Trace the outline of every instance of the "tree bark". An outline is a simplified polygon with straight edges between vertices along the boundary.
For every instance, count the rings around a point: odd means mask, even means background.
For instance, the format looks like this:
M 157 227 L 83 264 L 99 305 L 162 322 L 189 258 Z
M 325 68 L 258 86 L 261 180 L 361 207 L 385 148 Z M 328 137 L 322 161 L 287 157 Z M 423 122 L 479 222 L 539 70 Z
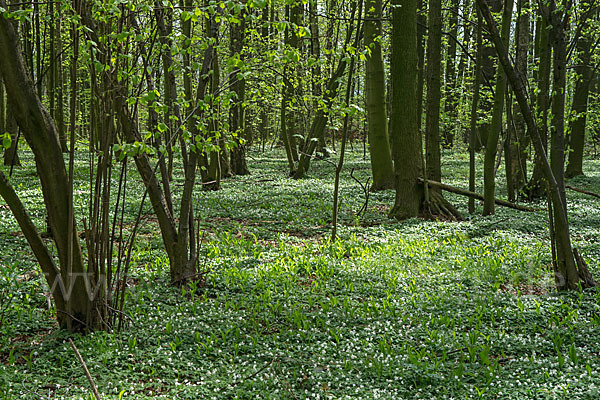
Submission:
M 445 93 L 446 97 L 445 102 L 445 120 L 443 136 L 443 143 L 444 147 L 449 148 L 453 147 L 455 132 L 457 125 L 457 107 L 456 82 L 456 58 L 458 34 L 458 22 L 459 0 L 451 0 L 448 20 L 450 37 L 448 40 L 447 54 L 446 52 Z
M 495 165 L 499 139 L 502 126 L 503 106 L 505 101 L 506 83 L 506 76 L 500 64 L 498 64 L 497 68 L 492 119 L 487 139 L 484 163 L 484 204 L 483 215 L 487 215 L 494 214 L 495 184 Z M 505 0 L 502 22 L 502 27 L 501 38 L 506 49 L 510 41 L 510 29 L 512 18 L 513 0 Z
M 68 328 L 75 331 L 93 329 L 98 326 L 97 313 L 92 311 L 94 300 L 88 295 L 86 288 L 94 287 L 90 282 L 87 275 L 75 224 L 69 229 L 69 185 L 64 161 L 56 127 L 48 112 L 39 99 L 35 85 L 26 69 L 26 64 L 19 46 L 19 40 L 13 25 L 6 17 L 0 15 L 0 72 L 4 79 L 6 91 L 14 107 L 14 116 L 34 155 L 43 195 L 61 267 L 60 280 L 46 260 L 43 264 L 41 258 L 47 256 L 36 254 L 53 294 L 58 311 L 57 318 L 61 327 Z M 28 241 L 35 244 L 38 240 L 28 225 L 26 218 L 19 217 L 21 227 L 28 236 Z M 4 182 L 3 198 L 11 197 L 10 191 Z M 16 204 L 11 210 L 15 215 L 23 212 Z M 70 294 L 57 290 L 57 281 L 59 288 L 73 289 Z M 69 231 L 74 232 L 70 244 Z M 0 0 L 0 5 L 6 7 L 5 2 Z
M 477 127 L 478 117 L 479 95 L 482 77 L 481 78 L 482 50 L 483 45 L 482 36 L 482 22 L 481 13 L 476 9 L 474 10 L 477 15 L 476 50 L 477 52 L 474 68 L 474 74 L 473 93 L 470 117 L 469 142 L 469 190 L 474 193 L 475 189 L 476 172 L 475 163 L 475 150 L 480 147 L 477 142 L 479 138 L 477 134 L 478 126 Z M 475 212 L 475 204 L 473 198 L 469 198 L 468 208 L 471 215 Z
M 594 70 L 590 66 L 591 56 L 592 38 L 584 33 L 579 39 L 576 46 L 579 59 L 575 67 L 576 81 L 572 104 L 572 115 L 569 120 L 570 130 L 568 162 L 565 175 L 568 179 L 579 175 L 583 175 L 583 156 L 585 140 L 585 135 L 589 92 Z
M 366 103 L 368 127 L 369 148 L 373 181 L 371 190 L 376 191 L 394 188 L 394 175 L 389 138 L 385 83 L 385 75 L 381 45 L 382 38 L 382 0 L 368 0 L 365 9 L 366 18 L 365 23 L 365 46 L 370 54 L 367 58 L 365 71 Z
M 391 126 L 392 148 L 395 167 L 395 174 L 396 192 L 394 205 L 389 216 L 400 220 L 418 216 L 421 210 L 422 200 L 424 195 L 422 186 L 418 184 L 417 180 L 423 173 L 422 142 L 418 127 L 417 108 L 418 51 L 417 44 L 417 0 L 392 0 L 392 27 L 391 50 L 391 70 L 392 88 L 391 99 L 393 112 L 391 116 Z
M 515 200 L 527 181 L 527 151 L 530 141 L 526 131 L 526 124 L 517 104 L 514 103 L 506 107 L 512 106 L 512 119 L 508 121 L 513 134 L 507 144 L 511 157 L 509 164 L 507 164 L 507 176 L 510 175 L 512 179 L 511 186 L 507 184 L 508 200 Z M 526 79 L 527 75 L 530 35 L 529 28 L 530 23 L 529 16 L 529 0 L 518 0 L 518 14 L 516 38 L 516 48 L 515 67 L 521 79 Z
M 547 151 L 547 140 L 549 98 L 551 63 L 552 50 L 550 40 L 550 31 L 547 23 L 544 18 L 540 18 L 537 23 L 539 27 L 536 43 L 537 50 L 539 57 L 539 68 L 537 74 L 538 80 L 537 84 L 536 109 L 536 116 L 539 122 L 539 128 L 543 146 L 546 153 Z M 530 200 L 540 199 L 546 196 L 546 184 L 543 171 L 544 165 L 538 153 L 534 160 L 534 165 L 531 177 L 524 190 L 526 197 Z
M 589 272 L 579 256 L 576 260 L 571 243 L 565 197 L 564 181 L 559 184 L 561 177 L 556 178 L 554 170 L 562 172 L 563 165 L 559 165 L 560 154 L 553 154 L 553 166 L 548 162 L 541 135 L 527 99 L 525 82 L 520 80 L 508 57 L 508 54 L 497 31 L 493 18 L 484 0 L 477 0 L 478 5 L 482 12 L 502 66 L 513 89 L 529 131 L 532 135 L 535 148 L 544 165 L 544 176 L 549 184 L 551 204 L 554 211 L 552 216 L 554 221 L 552 234 L 555 240 L 556 246 L 555 280 L 559 290 L 574 290 L 580 287 L 586 287 L 596 285 L 589 277 Z M 565 77 L 564 61 L 566 61 L 566 45 L 563 27 L 567 21 L 563 19 L 562 11 L 558 13 L 552 0 L 550 9 L 545 12 L 545 16 L 556 36 L 553 46 L 559 53 L 554 60 L 559 62 L 554 71 L 556 75 L 555 82 L 557 89 L 561 88 Z M 556 128 L 553 144 L 553 152 L 560 152 L 560 126 Z M 559 111 L 561 106 L 561 99 L 556 97 L 553 110 Z M 564 97 L 564 91 L 557 90 L 555 95 Z M 557 116 L 554 123 L 560 125 L 561 116 Z M 568 15 L 568 9 L 563 12 Z
M 237 67 L 231 72 L 231 88 L 236 96 L 230 112 L 230 129 L 233 135 L 235 143 L 234 147 L 231 152 L 231 169 L 233 174 L 238 175 L 248 175 L 250 172 L 247 166 L 245 154 L 245 140 L 244 136 L 246 123 L 245 118 L 245 79 L 240 77 L 241 69 Z M 237 56 L 243 62 L 244 59 L 243 48 L 245 38 L 246 22 L 245 24 L 246 12 L 242 10 L 239 16 L 240 23 L 232 23 L 230 26 L 230 47 L 232 56 Z
M 426 145 L 426 165 L 427 179 L 431 179 L 437 181 L 441 181 L 440 126 L 441 73 L 441 36 L 442 32 L 441 5 L 441 0 L 430 0 L 428 13 L 429 33 L 427 43 L 427 61 L 426 76 L 427 86 L 426 109 L 426 125 L 425 129 Z

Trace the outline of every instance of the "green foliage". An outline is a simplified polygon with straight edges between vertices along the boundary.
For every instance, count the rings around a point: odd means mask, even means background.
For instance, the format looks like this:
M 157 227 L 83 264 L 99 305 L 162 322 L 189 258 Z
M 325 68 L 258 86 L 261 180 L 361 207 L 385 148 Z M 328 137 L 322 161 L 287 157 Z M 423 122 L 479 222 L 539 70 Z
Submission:
M 282 153 L 252 153 L 254 175 L 226 180 L 222 191 L 206 193 L 198 189 L 194 196 L 202 233 L 199 259 L 207 281 L 177 290 L 169 287 L 167 262 L 154 223 L 144 223 L 132 255 L 131 282 L 128 286 L 125 309 L 131 321 L 123 333 L 96 332 L 75 341 L 105 398 L 159 399 L 182 398 L 354 398 L 595 398 L 599 363 L 595 354 L 600 334 L 599 291 L 559 295 L 554 293 L 543 213 L 525 214 L 503 209 L 495 216 L 454 224 L 409 220 L 401 224 L 387 219 L 385 214 L 394 197 L 392 192 L 372 193 L 366 215 L 355 218 L 364 200 L 362 191 L 346 170 L 342 175 L 341 241 L 328 242 L 333 165 L 315 160 L 311 178 L 300 182 L 284 178 L 286 166 Z M 52 309 L 48 311 L 41 277 L 27 272 L 36 269 L 30 253 L 7 211 L 0 205 L 2 248 L 0 290 L 14 295 L 0 331 L 0 396 L 14 400 L 34 393 L 62 398 L 86 398 L 89 394 L 88 383 L 63 333 L 56 330 Z M 572 197 L 573 231 L 584 254 L 594 259 L 600 255 L 593 221 L 599 216 L 595 202 L 577 194 Z M 24 168 L 15 171 L 20 190 L 31 193 L 35 222 L 43 226 L 42 207 L 30 157 L 24 154 Z M 444 159 L 451 183 L 462 184 L 467 161 L 447 152 Z M 76 206 L 85 207 L 86 164 L 83 153 L 76 163 Z M 132 177 L 127 194 L 127 227 L 139 206 L 140 182 Z M 360 180 L 366 179 L 370 164 L 351 152 L 348 163 Z M 595 161 L 587 163 L 588 178 L 578 178 L 577 185 L 599 187 Z M 450 197 L 462 209 L 467 208 L 465 199 Z M 593 273 L 598 274 L 596 262 L 590 262 Z

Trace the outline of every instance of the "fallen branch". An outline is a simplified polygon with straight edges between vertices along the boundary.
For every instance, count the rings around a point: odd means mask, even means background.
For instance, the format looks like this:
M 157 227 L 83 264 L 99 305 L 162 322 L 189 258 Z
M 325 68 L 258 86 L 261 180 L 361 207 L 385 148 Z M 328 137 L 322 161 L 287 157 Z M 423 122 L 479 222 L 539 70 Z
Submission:
M 97 400 L 101 400 L 101 398 L 98 391 L 84 360 L 83 359 L 77 348 L 71 338 L 68 339 L 79 361 L 92 388 L 92 390 Z
M 599 194 L 589 191 L 574 187 L 570 185 L 566 185 L 566 188 L 570 189 L 577 192 L 592 196 L 598 198 L 600 198 L 600 194 Z
M 477 193 L 445 184 L 435 181 L 428 180 L 428 185 L 434 187 L 453 193 L 470 197 L 482 200 L 485 198 L 483 196 Z M 506 207 L 514 209 L 521 211 L 531 212 L 540 211 L 541 209 L 537 208 L 533 208 L 516 204 L 505 200 L 495 199 L 495 204 Z M 418 177 L 418 183 L 423 184 L 423 179 Z

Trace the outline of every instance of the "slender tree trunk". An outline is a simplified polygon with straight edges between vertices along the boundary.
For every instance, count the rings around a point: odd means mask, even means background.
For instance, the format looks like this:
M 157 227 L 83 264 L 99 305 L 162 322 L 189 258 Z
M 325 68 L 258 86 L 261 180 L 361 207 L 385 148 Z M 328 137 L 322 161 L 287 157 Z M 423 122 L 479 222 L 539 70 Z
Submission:
M 493 115 L 493 105 L 492 96 L 490 88 L 493 84 L 496 76 L 497 70 L 495 66 L 495 50 L 493 46 L 487 42 L 484 42 L 482 64 L 481 68 L 482 74 L 482 83 L 486 83 L 480 87 L 480 110 L 479 117 L 481 120 L 479 124 L 477 133 L 478 137 L 477 143 L 481 145 L 475 150 L 479 151 L 483 146 L 487 145 L 491 122 L 490 116 Z M 500 13 L 503 8 L 503 0 L 485 0 L 493 13 Z
M 441 88 L 441 36 L 442 32 L 441 5 L 441 0 L 430 0 L 428 13 L 429 31 L 427 43 L 427 65 L 426 74 L 427 88 L 426 111 L 426 167 L 427 179 L 429 179 L 441 182 L 440 134 L 440 110 Z
M 16 120 L 14 116 L 14 112 L 12 102 L 9 98 L 6 104 L 7 104 L 6 111 L 6 119 L 5 130 L 2 131 L 2 133 L 6 132 L 9 133 L 11 140 L 11 144 L 9 148 L 4 149 L 3 162 L 5 166 L 21 166 L 18 151 L 18 132 L 19 128 Z
M 561 152 L 564 156 L 564 148 L 560 149 L 561 123 L 560 119 L 565 115 L 555 117 L 553 134 L 553 166 L 548 162 L 541 135 L 527 99 L 527 94 L 524 81 L 520 80 L 508 57 L 508 53 L 501 40 L 489 9 L 483 0 L 477 0 L 478 5 L 482 12 L 502 66 L 512 87 L 531 134 L 536 151 L 544 163 L 544 176 L 548 183 L 553 211 L 553 229 L 551 233 L 554 237 L 556 245 L 555 276 L 558 290 L 583 288 L 597 285 L 589 273 L 585 264 L 579 256 L 576 261 L 571 243 L 565 197 L 564 183 L 560 183 L 562 177 L 555 178 L 554 170 L 562 174 L 563 167 L 560 163 Z M 553 33 L 553 46 L 556 53 L 555 58 L 556 66 L 554 67 L 556 91 L 553 101 L 553 112 L 564 108 L 564 91 L 560 91 L 566 81 L 566 44 L 564 28 L 568 22 L 562 14 L 569 14 L 569 8 L 559 13 L 556 9 L 554 1 L 551 1 L 549 9 L 545 10 L 545 19 L 549 20 Z
M 235 139 L 235 146 L 231 152 L 231 169 L 233 174 L 238 175 L 247 175 L 250 173 L 246 163 L 245 152 L 244 134 L 245 130 L 245 79 L 239 77 L 241 70 L 237 68 L 232 71 L 231 88 L 236 96 L 234 103 L 230 111 L 230 127 Z M 230 47 L 232 55 L 237 55 L 240 60 L 244 60 L 243 48 L 245 37 L 246 22 L 245 24 L 246 12 L 242 11 L 238 17 L 240 21 L 238 24 L 234 23 L 230 24 Z
M 496 78 L 492 119 L 488 136 L 487 141 L 484 162 L 484 206 L 483 215 L 487 215 L 494 214 L 495 208 L 495 165 L 499 139 L 502 126 L 503 105 L 505 101 L 506 81 L 506 76 L 500 64 L 498 64 Z M 512 18 L 513 0 L 505 0 L 501 36 L 504 45 L 507 49 L 510 41 L 510 29 Z
M 292 112 L 295 105 L 295 92 L 298 85 L 296 78 L 297 74 L 289 74 L 285 80 L 286 84 L 287 110 L 289 111 L 285 114 L 286 122 L 286 132 L 292 155 L 295 162 L 299 160 L 297 136 L 300 134 L 299 127 L 299 121 L 295 112 Z M 301 54 L 300 41 L 297 33 L 302 15 L 302 5 L 295 1 L 291 6 L 287 7 L 289 13 L 288 19 L 291 25 L 292 29 L 288 26 L 286 29 L 286 43 L 290 48 L 290 50 Z M 291 70 L 298 68 L 298 66 L 293 64 L 288 68 Z
M 368 0 L 365 10 L 366 15 L 365 26 L 365 46 L 370 54 L 366 61 L 365 76 L 369 147 L 373 180 L 372 191 L 394 188 L 394 174 L 391 156 L 386 102 L 385 75 L 381 45 L 382 35 L 381 21 L 382 15 L 382 0 Z
M 526 131 L 526 124 L 516 102 L 511 105 L 507 105 L 507 107 L 512 106 L 512 118 L 509 122 L 509 127 L 511 127 L 514 134 L 509 141 L 507 141 L 512 160 L 507 165 L 507 175 L 512 176 L 512 184 L 507 187 L 508 195 L 509 200 L 515 200 L 520 192 L 524 187 L 527 181 L 527 151 L 530 141 Z M 527 79 L 528 58 L 530 38 L 529 25 L 529 0 L 518 0 L 518 18 L 517 22 L 515 67 L 521 79 Z
M 417 126 L 420 135 L 423 131 L 423 106 L 425 74 L 425 36 L 427 20 L 424 0 L 417 0 L 417 44 L 418 64 L 417 87 Z M 390 127 L 391 125 L 391 117 L 390 119 Z
M 548 108 L 550 103 L 549 101 L 550 79 L 552 50 L 550 40 L 550 33 L 547 22 L 542 17 L 538 22 L 538 38 L 536 38 L 539 58 L 539 67 L 537 72 L 538 80 L 537 84 L 536 109 L 536 115 L 539 122 L 539 127 L 544 149 L 547 153 Z M 543 171 L 544 167 L 543 162 L 538 153 L 535 158 L 534 165 L 531 177 L 524 190 L 526 197 L 530 200 L 542 198 L 546 196 L 546 184 Z
M 311 82 L 312 88 L 312 95 L 315 100 L 313 103 L 313 109 L 317 109 L 318 105 L 318 99 L 320 99 L 322 95 L 322 73 L 320 60 L 321 54 L 320 34 L 318 14 L 317 0 L 309 0 L 308 4 L 309 8 L 309 19 L 311 35 L 310 42 L 310 50 L 315 62 L 311 70 L 312 78 Z M 319 137 L 318 153 L 319 151 L 324 157 L 328 157 L 329 153 L 327 149 L 325 134 L 325 129 Z
M 294 175 L 294 179 L 303 179 L 309 168 L 311 159 L 318 144 L 318 138 L 321 133 L 326 127 L 328 116 L 328 111 L 323 110 L 323 108 L 319 108 L 313 118 L 309 132 L 306 136 L 304 149 L 300 157 L 296 171 Z M 347 57 L 343 55 L 338 62 L 337 67 L 328 80 L 327 84 L 323 93 L 323 102 L 329 110 L 333 100 L 337 94 L 340 84 L 340 79 L 345 73 L 348 62 Z M 346 31 L 346 35 L 343 48 L 347 49 L 355 29 L 360 29 L 351 23 L 349 27 Z
M 444 147 L 449 148 L 453 147 L 454 141 L 455 131 L 457 127 L 457 108 L 458 104 L 456 90 L 456 58 L 458 34 L 458 22 L 459 0 L 451 0 L 448 20 L 450 37 L 448 40 L 448 44 L 446 56 L 445 89 L 446 98 L 445 103 L 445 121 L 443 135 L 443 143 Z
M 483 44 L 482 41 L 482 22 L 481 13 L 476 9 L 474 10 L 477 15 L 476 48 L 477 54 L 474 69 L 474 74 L 473 93 L 470 118 L 469 143 L 469 189 L 471 192 L 475 192 L 476 171 L 475 164 L 475 152 L 477 147 L 477 142 L 478 138 L 477 133 L 478 112 L 479 100 L 479 91 L 481 83 L 481 69 Z M 469 199 L 469 213 L 472 214 L 475 212 L 475 199 L 471 197 Z
M 1 75 L 0 78 L 0 135 L 4 133 L 6 128 L 6 101 L 4 91 L 4 86 L 3 81 Z
M 569 151 L 568 162 L 565 175 L 568 179 L 579 175 L 583 175 L 583 156 L 585 140 L 585 131 L 587 118 L 588 98 L 594 70 L 590 67 L 592 39 L 588 35 L 584 34 L 579 39 L 576 46 L 579 59 L 575 67 L 576 82 L 572 105 L 572 116 L 569 121 L 570 127 Z

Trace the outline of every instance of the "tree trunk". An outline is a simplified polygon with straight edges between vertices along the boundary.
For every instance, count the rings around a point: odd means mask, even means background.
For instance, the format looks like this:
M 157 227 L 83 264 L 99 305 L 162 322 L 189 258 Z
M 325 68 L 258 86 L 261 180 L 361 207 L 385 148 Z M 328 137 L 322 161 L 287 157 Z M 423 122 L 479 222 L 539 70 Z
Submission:
M 304 141 L 304 147 L 296 170 L 293 176 L 296 179 L 303 179 L 309 168 L 311 159 L 318 144 L 318 138 L 326 128 L 328 116 L 328 111 L 334 98 L 336 97 L 340 84 L 340 78 L 344 75 L 348 62 L 345 53 L 340 59 L 335 70 L 329 78 L 323 94 L 323 103 L 326 105 L 327 111 L 320 107 L 313 118 L 309 132 Z M 347 49 L 355 29 L 359 29 L 351 23 L 347 30 L 345 39 L 343 49 Z
M 459 0 L 451 0 L 451 6 L 448 12 L 449 34 L 447 51 L 446 56 L 445 92 L 446 96 L 445 105 L 445 120 L 443 136 L 443 143 L 444 147 L 449 148 L 453 147 L 455 132 L 457 125 L 457 114 L 456 75 L 456 58 L 458 34 L 458 22 Z
M 381 0 L 368 0 L 365 9 L 366 18 L 365 23 L 365 46 L 370 54 L 367 58 L 365 71 L 366 101 L 370 158 L 373 181 L 371 190 L 375 191 L 394 188 L 394 174 L 391 156 L 386 102 L 385 75 L 381 45 L 382 35 L 382 4 Z
M 489 100 L 492 98 L 491 90 L 497 71 L 495 67 L 495 50 L 493 46 L 486 41 L 484 43 L 481 69 L 482 73 L 482 82 L 486 84 L 480 87 L 480 110 L 479 117 L 481 121 L 477 132 L 478 138 L 477 143 L 481 145 L 477 147 L 476 151 L 479 151 L 483 146 L 487 145 L 491 122 L 489 118 L 492 114 L 493 102 Z M 503 8 L 503 0 L 485 0 L 493 13 L 500 13 Z
M 230 110 L 230 129 L 233 135 L 235 143 L 231 153 L 231 169 L 233 174 L 238 175 L 247 175 L 250 173 L 246 163 L 244 134 L 245 132 L 245 79 L 238 76 L 241 72 L 240 68 L 236 67 L 231 74 L 231 88 L 236 96 L 233 104 Z M 246 11 L 242 11 L 238 17 L 240 21 L 239 23 L 231 23 L 230 28 L 230 48 L 232 55 L 236 55 L 243 62 L 244 58 L 243 49 L 246 25 L 245 21 L 246 15 Z
M 542 17 L 538 21 L 539 31 L 536 39 L 539 57 L 539 62 L 536 103 L 536 116 L 539 122 L 539 127 L 544 149 L 546 153 L 547 151 L 548 110 L 549 104 L 550 75 L 551 60 L 552 50 L 550 40 L 550 33 L 547 22 Z M 524 190 L 526 197 L 530 200 L 539 199 L 546 196 L 546 184 L 543 171 L 544 166 L 539 154 L 536 154 L 534 165 L 531 177 Z
M 427 62 L 426 75 L 427 87 L 426 110 L 426 125 L 425 129 L 426 145 L 426 169 L 427 179 L 431 179 L 436 181 L 441 182 L 440 128 L 440 109 L 441 87 L 441 36 L 442 30 L 441 7 L 441 0 L 430 0 L 428 13 L 429 31 L 427 43 Z
M 477 130 L 479 98 L 479 92 L 482 78 L 481 75 L 482 52 L 483 48 L 482 41 L 482 22 L 481 13 L 476 9 L 474 10 L 477 15 L 476 50 L 477 52 L 474 68 L 474 74 L 473 93 L 470 118 L 469 143 L 469 190 L 473 193 L 475 190 L 476 171 L 475 164 L 475 152 L 478 147 L 477 141 L 478 139 Z M 472 214 L 475 212 L 475 207 L 474 198 L 469 198 L 469 213 Z
M 5 166 L 21 166 L 18 153 L 18 132 L 19 128 L 15 119 L 14 112 L 12 103 L 11 99 L 7 99 L 6 106 L 6 120 L 5 129 L 1 131 L 2 134 L 6 132 L 10 135 L 11 140 L 11 144 L 9 148 L 4 149 L 3 158 L 3 162 Z
M 310 41 L 310 48 L 311 54 L 315 61 L 314 65 L 311 69 L 311 75 L 312 95 L 315 100 L 313 102 L 313 108 L 315 111 L 318 107 L 318 99 L 320 99 L 322 95 L 322 73 L 320 60 L 321 56 L 320 33 L 319 26 L 317 0 L 309 0 L 309 20 L 311 36 Z M 325 131 L 323 131 L 319 138 L 318 152 L 322 154 L 325 158 L 329 156 L 326 144 Z
M 417 125 L 420 136 L 422 135 L 423 129 L 423 104 L 424 94 L 425 72 L 425 36 L 427 21 L 426 12 L 426 8 L 424 0 L 417 0 L 417 45 L 418 63 L 417 86 Z M 391 125 L 391 117 L 390 119 L 390 127 Z
M 507 166 L 507 175 L 512 176 L 512 184 L 507 186 L 508 196 L 509 200 L 515 200 L 527 181 L 527 151 L 530 141 L 526 131 L 526 124 L 516 102 L 506 107 L 512 107 L 512 119 L 508 122 L 513 134 L 507 142 L 511 158 L 510 162 Z M 530 23 L 529 18 L 529 4 L 528 0 L 518 0 L 518 14 L 516 38 L 516 48 L 515 67 L 521 79 L 527 79 L 528 57 L 530 37 L 529 28 Z
M 6 101 L 4 91 L 4 86 L 3 81 L 1 75 L 0 78 L 0 135 L 4 134 L 6 127 Z
M 392 0 L 392 26 L 391 49 L 391 70 L 392 88 L 391 99 L 393 112 L 391 116 L 391 135 L 393 144 L 392 148 L 395 166 L 395 174 L 396 192 L 394 205 L 389 216 L 400 220 L 418 216 L 420 212 L 423 198 L 423 186 L 417 183 L 417 178 L 423 175 L 422 142 L 418 127 L 417 108 L 418 55 L 417 40 L 417 0 Z
M 498 64 L 497 69 L 492 120 L 487 139 L 484 163 L 484 204 L 483 215 L 487 215 L 494 214 L 495 208 L 495 168 L 496 156 L 498 148 L 498 142 L 502 126 L 503 105 L 505 100 L 506 82 L 506 77 L 501 65 Z M 507 49 L 510 41 L 510 29 L 512 18 L 513 0 L 505 0 L 502 22 L 502 29 L 501 36 L 504 45 Z
M 553 167 L 549 164 L 544 147 L 541 135 L 527 99 L 527 94 L 524 81 L 520 80 L 514 68 L 509 60 L 508 53 L 501 40 L 489 9 L 483 0 L 477 0 L 478 5 L 482 12 L 502 66 L 512 87 L 526 122 L 529 131 L 532 135 L 534 146 L 544 165 L 544 176 L 549 185 L 551 204 L 554 211 L 551 219 L 553 228 L 551 233 L 556 244 L 555 275 L 557 287 L 561 290 L 593 286 L 598 285 L 591 277 L 581 256 L 576 258 L 570 240 L 569 226 L 566 206 L 564 182 L 560 176 L 556 179 L 554 171 L 562 173 L 563 167 L 560 163 L 560 152 L 564 154 L 564 148 L 560 149 L 561 135 L 560 119 L 565 116 L 556 116 L 554 122 L 558 127 L 554 129 L 553 148 Z M 544 18 L 548 20 L 553 32 L 553 47 L 558 54 L 554 56 L 557 63 L 554 69 L 555 77 L 555 84 L 557 89 L 563 88 L 566 80 L 566 41 L 563 27 L 568 25 L 561 14 L 571 12 L 568 8 L 562 12 L 557 12 L 554 1 L 552 1 L 549 8 L 544 11 Z M 561 106 L 564 112 L 564 91 L 556 90 L 553 102 L 553 111 L 560 111 Z
M 13 114 L 35 157 L 37 170 L 59 260 L 60 270 L 55 266 L 44 245 L 40 243 L 39 235 L 11 186 L 5 178 L 0 179 L 0 194 L 9 205 L 28 241 L 34 250 L 52 293 L 57 309 L 57 318 L 60 326 L 75 331 L 84 331 L 100 327 L 100 317 L 105 311 L 94 307 L 102 307 L 85 288 L 97 288 L 96 282 L 91 282 L 83 258 L 75 223 L 69 228 L 69 187 L 66 169 L 56 127 L 48 112 L 39 99 L 35 85 L 26 69 L 24 58 L 19 48 L 19 40 L 12 22 L 0 15 L 0 72 L 4 79 L 6 91 L 14 107 Z M 6 5 L 0 0 L 1 7 Z
M 572 115 L 570 119 L 570 129 L 569 150 L 568 162 L 565 175 L 568 179 L 579 175 L 583 175 L 583 156 L 585 140 L 586 119 L 589 92 L 594 70 L 590 67 L 592 39 L 587 34 L 583 34 L 577 42 L 578 61 L 575 67 L 576 82 L 572 105 Z

